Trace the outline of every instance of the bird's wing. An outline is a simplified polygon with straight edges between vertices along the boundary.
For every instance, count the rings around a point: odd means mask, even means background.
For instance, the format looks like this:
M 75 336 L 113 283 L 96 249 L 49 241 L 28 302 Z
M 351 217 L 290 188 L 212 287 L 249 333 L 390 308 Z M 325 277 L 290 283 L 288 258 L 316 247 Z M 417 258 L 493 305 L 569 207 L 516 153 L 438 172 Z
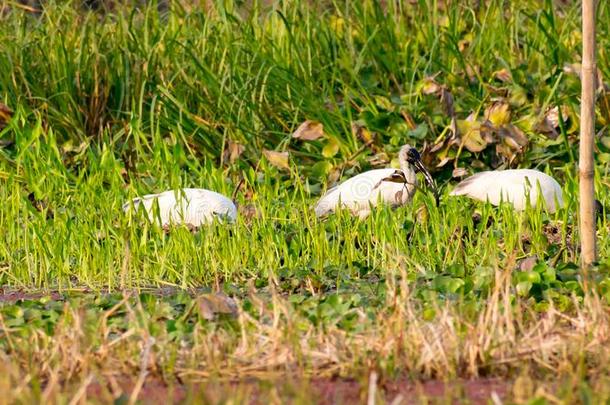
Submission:
M 457 184 L 455 188 L 451 191 L 450 195 L 454 196 L 465 195 L 474 196 L 480 192 L 484 193 L 489 185 L 489 181 L 491 178 L 489 175 L 490 172 L 481 172 L 473 175 L 469 177 Z
M 134 211 L 137 211 L 140 205 L 143 204 L 146 210 L 149 210 L 153 200 L 159 198 L 163 193 L 158 194 L 150 194 L 139 197 L 134 198 L 128 201 L 122 205 L 123 212 L 127 212 L 134 208 Z
M 227 217 L 231 220 L 235 220 L 237 215 L 237 211 L 233 202 L 225 196 L 219 193 L 205 189 L 183 189 L 186 202 L 182 207 L 185 212 L 184 221 L 193 225 L 198 226 L 203 223 L 212 221 L 216 217 L 222 218 Z
M 379 185 L 387 178 L 391 177 L 395 170 L 390 168 L 388 169 L 377 169 L 368 171 L 355 176 L 336 186 L 328 190 L 318 201 L 314 209 L 317 216 L 322 216 L 335 210 L 340 203 L 347 206 L 363 205 L 368 206 L 369 201 L 373 201 L 379 190 Z
M 540 189 L 544 198 L 547 207 L 551 212 L 555 211 L 557 207 L 563 207 L 563 195 L 561 186 L 554 178 L 544 173 L 537 170 L 530 170 L 528 169 L 523 171 L 525 177 L 527 177 L 530 184 L 534 189 L 531 193 L 531 200 L 532 204 L 535 204 L 538 194 L 537 183 L 540 183 Z M 557 204 L 554 203 L 556 199 Z
M 327 190 L 327 192 L 323 194 L 317 202 L 314 208 L 314 211 L 317 217 L 323 216 L 333 211 L 336 206 L 338 202 L 338 192 L 340 185 L 337 185 Z
M 511 201 L 517 210 L 525 209 L 527 202 L 527 194 L 532 205 L 536 204 L 538 197 L 538 184 L 539 184 L 548 208 L 553 212 L 555 208 L 554 200 L 556 196 L 559 207 L 563 204 L 561 187 L 553 178 L 537 170 L 525 169 L 514 169 L 516 170 L 493 171 L 482 172 L 474 175 L 459 183 L 449 195 L 465 195 L 483 201 L 487 200 L 496 206 L 502 201 Z

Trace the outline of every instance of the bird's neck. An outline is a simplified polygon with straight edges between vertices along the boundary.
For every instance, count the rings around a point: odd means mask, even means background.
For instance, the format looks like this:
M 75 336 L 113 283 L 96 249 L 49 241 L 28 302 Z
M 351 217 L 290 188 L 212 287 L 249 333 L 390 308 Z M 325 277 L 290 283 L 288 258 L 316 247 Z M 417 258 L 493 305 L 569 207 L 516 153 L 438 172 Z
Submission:
M 410 165 L 403 165 L 401 168 L 407 182 L 407 186 L 413 187 L 417 185 L 417 179 L 415 171 Z

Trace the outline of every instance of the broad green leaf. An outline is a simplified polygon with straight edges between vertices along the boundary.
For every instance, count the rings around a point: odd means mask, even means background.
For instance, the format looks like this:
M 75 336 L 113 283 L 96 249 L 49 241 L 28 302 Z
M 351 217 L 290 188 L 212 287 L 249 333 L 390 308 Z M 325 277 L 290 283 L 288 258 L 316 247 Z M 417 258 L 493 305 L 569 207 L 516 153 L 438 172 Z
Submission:
M 339 143 L 334 138 L 330 138 L 327 142 L 322 151 L 323 156 L 327 158 L 330 158 L 334 156 L 338 153 L 339 149 Z

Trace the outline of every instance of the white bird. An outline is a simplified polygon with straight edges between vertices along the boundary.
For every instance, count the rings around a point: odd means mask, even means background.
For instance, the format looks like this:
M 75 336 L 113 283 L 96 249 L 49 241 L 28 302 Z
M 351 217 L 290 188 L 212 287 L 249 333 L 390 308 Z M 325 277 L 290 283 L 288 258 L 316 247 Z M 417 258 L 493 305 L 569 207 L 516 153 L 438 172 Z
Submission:
M 552 213 L 563 206 L 563 197 L 561 187 L 555 179 L 548 175 L 539 171 L 530 169 L 515 169 L 511 170 L 486 171 L 478 173 L 460 182 L 449 195 L 454 196 L 464 195 L 480 201 L 487 201 L 496 206 L 502 201 L 511 203 L 516 210 L 521 211 L 527 207 L 528 195 L 530 206 L 535 207 L 538 201 L 539 191 L 548 211 Z
M 381 203 L 388 204 L 392 207 L 402 206 L 410 201 L 417 187 L 416 171 L 424 174 L 426 181 L 436 193 L 435 185 L 432 177 L 421 161 L 419 153 L 413 148 L 408 145 L 403 145 L 400 150 L 398 158 L 400 166 L 399 170 L 388 168 L 367 171 L 349 179 L 339 185 L 328 190 L 319 200 L 314 208 L 315 214 L 319 217 L 333 212 L 340 207 L 346 208 L 361 218 L 366 218 L 370 213 L 372 208 Z
M 159 220 L 161 226 L 184 224 L 191 227 L 196 227 L 213 222 L 215 218 L 228 220 L 233 223 L 237 217 L 237 210 L 235 204 L 230 199 L 223 195 L 206 189 L 185 188 L 178 190 L 171 190 L 156 194 L 151 194 L 133 199 L 123 205 L 123 211 L 128 212 L 133 207 L 135 212 L 142 205 L 150 221 Z M 156 208 L 158 204 L 158 214 Z

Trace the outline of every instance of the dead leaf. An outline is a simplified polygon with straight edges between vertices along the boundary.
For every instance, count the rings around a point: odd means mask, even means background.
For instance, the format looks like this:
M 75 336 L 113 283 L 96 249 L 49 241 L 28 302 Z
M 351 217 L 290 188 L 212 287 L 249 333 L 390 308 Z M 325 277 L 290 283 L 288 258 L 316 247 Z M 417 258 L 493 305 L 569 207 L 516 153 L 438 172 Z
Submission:
M 252 203 L 248 204 L 242 204 L 238 205 L 238 209 L 239 215 L 247 220 L 251 220 L 255 218 L 261 218 L 261 212 L 260 207 Z
M 556 129 L 560 127 L 559 122 L 560 118 L 559 117 L 559 106 L 554 107 L 549 109 L 545 115 L 545 118 L 552 128 Z M 561 106 L 561 116 L 564 123 L 567 121 L 569 113 L 568 107 L 564 105 L 565 106 Z
M 231 164 L 235 163 L 237 160 L 245 150 L 245 146 L 241 144 L 228 139 L 227 146 L 224 151 L 223 157 L 223 161 L 227 161 Z
M 452 95 L 446 88 L 442 88 L 441 93 L 441 102 L 443 105 L 444 110 L 447 115 L 448 116 L 453 118 L 455 116 L 454 105 L 454 100 Z
M 519 261 L 519 270 L 524 272 L 528 272 L 532 270 L 537 263 L 538 259 L 537 255 L 533 255 L 525 258 Z
M 445 145 L 444 139 L 436 143 L 431 147 L 430 152 L 430 153 L 434 153 L 438 151 L 444 147 Z M 457 123 L 456 124 L 457 126 Z
M 504 68 L 499 70 L 492 73 L 493 76 L 498 80 L 505 83 L 510 82 L 512 82 L 512 75 L 508 69 Z
M 483 137 L 481 133 L 481 124 L 476 120 L 474 115 L 472 114 L 465 120 L 457 120 L 457 127 L 461 137 L 461 145 L 471 152 L 480 152 L 485 149 L 485 148 L 489 142 L 485 139 Z
M 527 137 L 523 131 L 517 127 L 511 124 L 509 124 L 502 128 L 499 132 L 499 137 L 516 150 L 522 151 L 520 150 L 526 146 L 529 142 Z
M 470 82 L 474 82 L 473 83 L 477 81 L 480 74 L 480 70 L 479 66 L 473 66 L 469 64 L 468 63 L 465 70 Z
M 466 39 L 462 39 L 458 41 L 458 48 L 460 52 L 463 52 L 470 46 L 471 42 L 471 41 Z
M 216 294 L 205 294 L 201 295 L 196 298 L 197 306 L 201 317 L 207 320 L 211 320 L 215 319 L 217 314 L 224 314 L 234 316 L 238 314 L 237 305 L 233 299 L 221 293 Z
M 89 147 L 89 143 L 86 141 L 82 141 L 79 145 L 75 145 L 72 140 L 67 140 L 61 147 L 62 152 L 65 154 L 79 154 L 83 152 Z
M 36 198 L 36 196 L 34 192 L 30 192 L 27 197 L 30 202 L 35 209 L 40 212 L 46 214 L 46 218 L 49 219 L 53 219 L 54 215 L 52 210 L 49 207 L 47 202 Z
M 339 179 L 341 175 L 341 170 L 340 170 L 337 168 L 332 168 L 330 172 L 327 179 L 328 184 L 335 184 Z
M 427 205 L 422 205 L 416 210 L 416 214 L 417 222 L 423 224 L 427 223 L 429 218 L 429 212 L 426 206 Z
M 381 152 L 367 158 L 368 163 L 372 166 L 375 167 L 386 167 L 391 161 L 391 160 L 387 153 L 383 152 Z
M 3 129 L 10 120 L 12 116 L 13 112 L 4 104 L 0 102 L 0 129 Z
M 574 63 L 570 64 L 564 64 L 563 70 L 565 73 L 574 75 L 578 77 L 578 78 L 582 80 L 581 75 L 582 77 L 582 65 L 579 63 Z M 597 67 L 597 91 L 607 90 L 608 86 L 604 83 L 603 79 L 603 75 L 600 69 Z
M 292 138 L 307 141 L 313 141 L 318 139 L 324 137 L 323 124 L 319 122 L 315 121 L 306 120 L 298 127 L 292 135 Z
M 285 169 L 289 169 L 289 152 L 280 152 L 269 150 L 263 149 L 263 153 L 266 158 L 270 164 L 278 168 Z
M 485 119 L 492 123 L 492 125 L 496 127 L 500 127 L 509 123 L 511 116 L 510 110 L 508 104 L 503 102 L 495 102 L 485 110 L 485 114 L 484 115 Z
M 563 68 L 564 73 L 578 76 L 580 79 L 581 75 L 581 64 L 579 63 L 574 63 L 570 64 L 566 63 Z
M 457 167 L 453 170 L 452 175 L 452 177 L 455 178 L 463 177 L 467 175 L 468 175 L 468 173 L 466 169 L 461 167 Z
M 610 92 L 603 91 L 598 100 L 600 108 L 600 124 L 605 126 L 610 125 Z
M 554 139 L 559 135 L 558 130 L 560 128 L 559 123 L 559 108 L 556 106 L 548 109 L 542 119 L 536 123 L 535 130 L 548 136 L 549 138 Z M 564 124 L 567 121 L 569 112 L 567 105 L 560 108 Z
M 438 168 L 440 168 L 444 166 L 448 163 L 454 158 L 446 156 L 444 156 L 436 166 Z
M 415 129 L 417 126 L 415 123 L 415 121 L 409 112 L 402 108 L 400 112 L 408 127 L 411 130 Z
M 442 89 L 442 86 L 435 81 L 433 77 L 428 77 L 423 80 L 422 90 L 423 94 L 428 95 L 432 95 L 439 94 Z
M 467 133 L 462 136 L 462 143 L 469 151 L 474 153 L 483 151 L 487 146 L 488 143 L 482 138 L 480 128 L 473 128 Z
M 517 159 L 519 155 L 523 153 L 525 147 L 529 142 L 525 134 L 517 127 L 511 124 L 509 124 L 499 129 L 497 133 L 499 141 L 496 145 L 496 155 L 505 159 L 511 165 Z
M 374 134 L 369 131 L 365 126 L 355 122 L 352 122 L 351 127 L 352 134 L 354 135 L 361 140 L 366 144 L 371 144 L 374 140 Z

